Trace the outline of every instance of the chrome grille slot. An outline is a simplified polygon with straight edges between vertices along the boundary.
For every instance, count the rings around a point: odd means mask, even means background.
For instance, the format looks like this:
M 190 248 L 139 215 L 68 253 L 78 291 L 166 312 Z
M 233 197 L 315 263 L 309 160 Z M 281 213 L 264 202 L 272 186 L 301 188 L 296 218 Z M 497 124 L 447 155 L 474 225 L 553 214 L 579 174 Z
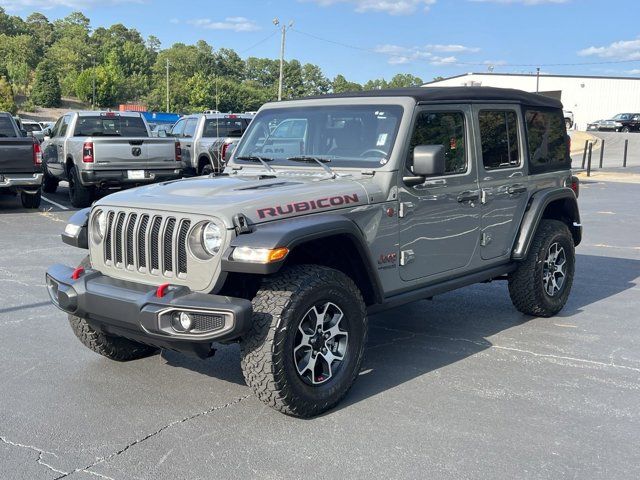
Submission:
M 178 274 L 187 274 L 187 252 L 186 248 L 188 231 L 189 231 L 191 223 L 189 220 L 183 220 L 180 225 L 180 229 L 178 237 L 178 265 L 177 270 Z
M 105 252 L 105 260 L 110 262 L 113 260 L 112 243 L 112 230 L 114 215 L 115 215 L 113 211 L 108 213 L 107 222 L 107 226 L 104 243 L 105 247 L 104 254 Z
M 123 264 L 123 226 L 125 217 L 125 213 L 120 212 L 116 219 L 116 223 L 114 239 L 115 249 L 115 261 L 117 265 Z
M 176 220 L 175 218 L 169 218 L 166 222 L 163 238 L 163 266 L 164 272 L 174 272 L 173 264 L 173 260 L 174 254 L 173 250 L 174 242 L 174 235 Z
M 134 235 L 137 217 L 139 217 L 134 213 L 129 216 L 127 224 L 126 231 L 126 266 L 135 266 L 134 249 Z
M 149 216 L 145 214 L 141 216 L 139 228 L 138 227 L 137 240 L 138 268 L 142 269 L 146 269 L 147 265 L 147 258 L 146 254 L 147 248 L 147 229 L 149 222 Z
M 150 240 L 151 263 L 150 267 L 152 271 L 156 271 L 160 269 L 159 246 L 160 230 L 162 221 L 162 217 L 154 217 L 151 229 Z

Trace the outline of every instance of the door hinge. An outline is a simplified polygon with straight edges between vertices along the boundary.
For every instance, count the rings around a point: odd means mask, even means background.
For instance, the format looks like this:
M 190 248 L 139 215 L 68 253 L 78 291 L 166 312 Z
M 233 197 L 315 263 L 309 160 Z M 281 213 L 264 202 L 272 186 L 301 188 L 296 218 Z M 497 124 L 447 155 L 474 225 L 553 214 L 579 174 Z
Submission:
M 400 266 L 404 266 L 411 262 L 415 259 L 415 255 L 413 250 L 404 250 L 406 251 L 401 251 L 400 258 Z
M 480 200 L 481 204 L 486 204 L 487 200 L 487 191 L 483 189 L 481 189 L 480 194 Z
M 410 210 L 414 208 L 414 204 L 411 202 L 401 202 L 399 206 L 399 209 L 398 214 L 399 218 L 403 218 L 408 214 Z
M 481 246 L 487 246 L 490 242 L 491 244 L 492 239 L 491 235 L 488 234 L 483 232 L 481 236 L 481 243 L 480 241 Z

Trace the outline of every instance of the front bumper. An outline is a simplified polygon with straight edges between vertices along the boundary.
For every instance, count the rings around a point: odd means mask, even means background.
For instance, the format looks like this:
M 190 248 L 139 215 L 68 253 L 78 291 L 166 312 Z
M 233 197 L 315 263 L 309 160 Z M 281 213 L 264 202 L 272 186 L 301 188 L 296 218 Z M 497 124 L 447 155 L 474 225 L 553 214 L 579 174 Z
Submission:
M 63 311 L 86 319 L 93 327 L 105 332 L 157 347 L 175 350 L 203 357 L 210 356 L 212 342 L 230 341 L 241 337 L 250 325 L 252 310 L 250 300 L 223 296 L 195 293 L 183 286 L 169 286 L 163 296 L 158 296 L 157 287 L 115 279 L 104 275 L 97 271 L 89 269 L 79 274 L 72 268 L 60 264 L 49 267 L 46 274 L 47 289 L 54 304 Z M 173 317 L 181 312 L 186 312 L 194 316 L 196 328 L 188 332 L 175 330 Z
M 129 170 L 86 170 L 80 172 L 82 185 L 96 185 L 101 187 L 144 184 L 181 178 L 183 171 L 181 165 L 171 169 L 145 169 L 143 168 L 131 170 L 144 170 L 144 178 L 129 178 L 128 174 Z
M 16 173 L 14 174 L 0 174 L 0 188 L 20 188 L 37 190 L 42 185 L 43 173 Z

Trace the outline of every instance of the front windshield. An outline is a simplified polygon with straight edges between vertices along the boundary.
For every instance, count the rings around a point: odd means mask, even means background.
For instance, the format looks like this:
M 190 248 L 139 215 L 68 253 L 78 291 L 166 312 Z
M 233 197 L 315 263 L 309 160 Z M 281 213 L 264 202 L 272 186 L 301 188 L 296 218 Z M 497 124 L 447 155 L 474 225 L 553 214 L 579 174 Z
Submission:
M 614 119 L 612 120 L 628 120 L 631 118 L 631 114 L 618 114 L 612 118 Z
M 304 157 L 314 157 L 332 162 L 331 167 L 366 167 L 371 168 L 386 164 L 392 149 L 404 108 L 398 105 L 343 105 L 341 106 L 316 106 L 268 109 L 260 112 L 252 122 L 234 157 L 234 161 L 241 163 L 248 157 L 259 157 L 269 160 L 273 160 L 273 164 L 294 165 L 286 160 Z

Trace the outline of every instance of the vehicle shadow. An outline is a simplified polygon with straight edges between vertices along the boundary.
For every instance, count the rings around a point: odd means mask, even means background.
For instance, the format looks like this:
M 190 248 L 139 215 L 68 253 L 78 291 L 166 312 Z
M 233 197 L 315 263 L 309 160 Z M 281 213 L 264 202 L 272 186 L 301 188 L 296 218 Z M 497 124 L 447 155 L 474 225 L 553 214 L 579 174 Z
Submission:
M 492 343 L 487 338 L 507 330 L 518 327 L 533 319 L 516 311 L 509 298 L 506 282 L 497 281 L 487 284 L 480 284 L 436 297 L 431 301 L 424 300 L 372 316 L 369 320 L 369 337 L 360 377 L 348 395 L 336 408 L 341 409 L 399 386 L 409 381 L 457 362 L 492 347 Z M 592 304 L 634 287 L 640 273 L 640 260 L 577 254 L 576 264 L 577 272 L 569 302 L 557 318 L 575 316 Z M 171 352 L 164 352 L 163 357 L 169 366 L 189 369 L 214 378 L 244 385 L 239 363 L 239 350 L 236 345 L 222 347 L 213 358 L 203 361 Z

